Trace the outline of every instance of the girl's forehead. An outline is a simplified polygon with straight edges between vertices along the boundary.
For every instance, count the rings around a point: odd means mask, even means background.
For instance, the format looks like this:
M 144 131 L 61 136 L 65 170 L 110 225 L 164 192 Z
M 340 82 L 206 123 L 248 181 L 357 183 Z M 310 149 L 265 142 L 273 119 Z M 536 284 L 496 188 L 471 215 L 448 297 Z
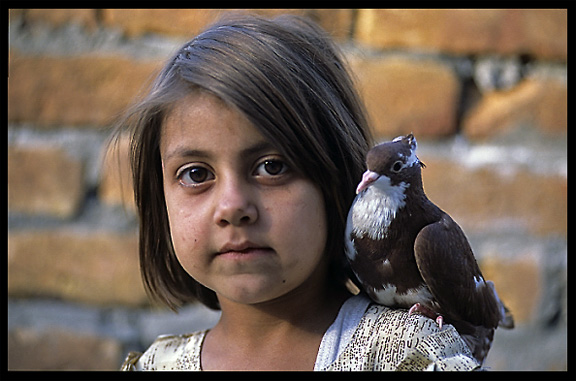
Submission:
M 180 152 L 188 150 L 223 150 L 227 148 L 239 148 L 245 146 L 261 145 L 268 143 L 264 137 L 253 124 L 249 121 L 247 117 L 235 108 L 230 106 L 216 96 L 203 92 L 190 94 L 177 102 L 165 119 L 162 128 L 161 145 L 160 145 L 162 156 L 166 158 Z
M 218 97 L 207 92 L 203 91 L 194 91 L 177 100 L 167 113 L 165 120 L 171 120 L 181 121 L 192 118 L 201 118 L 211 114 L 227 114 L 235 112 L 235 110 Z M 243 116 L 238 111 L 239 116 Z

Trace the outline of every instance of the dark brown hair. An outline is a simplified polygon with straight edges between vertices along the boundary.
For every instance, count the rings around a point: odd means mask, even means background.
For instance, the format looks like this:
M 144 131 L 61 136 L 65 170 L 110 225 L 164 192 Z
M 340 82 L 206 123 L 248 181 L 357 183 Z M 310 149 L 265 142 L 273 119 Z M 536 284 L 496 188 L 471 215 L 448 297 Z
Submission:
M 151 297 L 174 309 L 186 302 L 197 300 L 214 309 L 220 308 L 215 293 L 192 279 L 178 262 L 171 240 L 163 190 L 160 145 L 162 123 L 176 101 L 192 91 L 207 91 L 244 113 L 262 135 L 284 155 L 290 166 L 319 186 L 323 193 L 328 222 L 328 242 L 325 250 L 332 255 L 332 274 L 343 281 L 345 264 L 343 236 L 348 209 L 354 197 L 355 186 L 364 169 L 364 156 L 372 142 L 364 109 L 337 48 L 326 33 L 309 20 L 292 16 L 281 16 L 272 20 L 246 15 L 222 19 L 184 45 L 164 66 L 146 97 L 132 108 L 120 124 L 120 129 L 131 133 L 131 158 L 135 198 L 140 220 L 140 262 L 144 283 Z

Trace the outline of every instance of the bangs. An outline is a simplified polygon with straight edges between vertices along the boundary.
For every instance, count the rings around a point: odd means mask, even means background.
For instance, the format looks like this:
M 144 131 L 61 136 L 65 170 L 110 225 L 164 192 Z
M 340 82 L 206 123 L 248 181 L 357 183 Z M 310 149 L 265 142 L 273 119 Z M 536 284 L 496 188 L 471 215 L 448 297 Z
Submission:
M 363 129 L 367 124 L 362 107 L 353 90 L 354 86 L 333 43 L 323 31 L 310 22 L 293 16 L 285 16 L 274 20 L 246 17 L 237 20 L 231 19 L 215 25 L 188 43 L 176 56 L 173 61 L 174 69 L 183 80 L 209 91 L 245 114 L 254 125 L 288 160 L 291 167 L 317 182 L 331 181 L 347 168 L 346 163 L 336 159 L 346 156 L 354 162 L 362 160 L 368 137 Z M 345 132 L 349 140 L 344 149 L 338 135 Z M 355 133 L 350 133 L 348 129 L 356 129 Z M 336 149 L 337 155 L 329 154 Z

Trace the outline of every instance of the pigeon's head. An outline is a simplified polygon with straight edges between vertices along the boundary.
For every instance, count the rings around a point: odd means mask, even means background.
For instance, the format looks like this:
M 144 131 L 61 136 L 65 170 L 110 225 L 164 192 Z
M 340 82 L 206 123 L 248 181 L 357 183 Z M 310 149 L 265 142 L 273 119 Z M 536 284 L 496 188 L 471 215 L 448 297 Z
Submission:
M 416 138 L 411 134 L 398 137 L 390 142 L 382 143 L 374 147 L 368 152 L 366 160 L 367 166 L 367 170 L 357 188 L 357 193 L 360 193 L 382 177 L 386 177 L 386 183 L 392 186 L 402 183 L 409 183 L 413 177 L 420 174 L 420 168 L 426 166 L 418 158 L 415 153 L 417 146 Z

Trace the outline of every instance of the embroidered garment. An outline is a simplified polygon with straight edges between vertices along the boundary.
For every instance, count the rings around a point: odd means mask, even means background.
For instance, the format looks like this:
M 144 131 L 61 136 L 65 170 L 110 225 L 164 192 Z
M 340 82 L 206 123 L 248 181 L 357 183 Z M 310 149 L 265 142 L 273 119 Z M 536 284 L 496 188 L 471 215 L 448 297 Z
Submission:
M 372 301 L 362 293 L 346 300 L 341 307 L 337 317 L 328 329 L 323 336 L 318 352 L 315 363 L 314 370 L 325 370 L 333 363 L 344 350 L 350 341 L 369 305 Z
M 314 370 L 338 371 L 425 370 L 475 370 L 479 365 L 455 329 L 450 325 L 445 325 L 440 331 L 434 320 L 416 314 L 410 315 L 404 310 L 397 310 L 371 303 L 364 295 L 358 295 L 347 300 L 341 308 L 337 318 L 324 335 L 318 353 Z M 130 352 L 121 370 L 202 370 L 200 356 L 203 342 L 208 330 L 176 336 L 161 336 L 143 353 Z

